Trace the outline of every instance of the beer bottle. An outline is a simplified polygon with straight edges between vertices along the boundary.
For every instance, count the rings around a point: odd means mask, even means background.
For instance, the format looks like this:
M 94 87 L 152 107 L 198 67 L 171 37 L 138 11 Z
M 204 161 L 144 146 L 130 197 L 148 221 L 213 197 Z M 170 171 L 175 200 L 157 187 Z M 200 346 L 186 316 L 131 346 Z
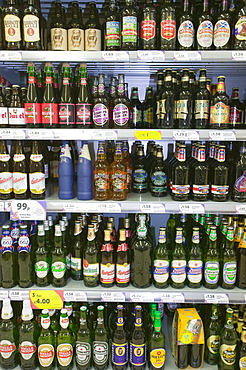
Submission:
M 234 49 L 239 50 L 245 50 L 246 46 L 246 36 L 244 33 L 245 22 L 246 8 L 246 0 L 244 0 L 240 3 L 240 7 L 235 17 L 234 36 Z
M 74 235 L 74 239 L 72 247 L 71 260 L 71 276 L 73 280 L 82 280 L 82 265 L 83 259 L 82 238 L 82 226 L 80 221 L 76 219 L 75 224 Z
M 117 143 L 114 155 L 114 160 L 110 167 L 109 172 L 110 172 L 111 194 L 111 199 L 114 200 L 126 200 L 127 196 L 127 166 L 123 158 L 121 143 Z
M 104 232 L 104 240 L 101 249 L 101 253 L 100 274 L 100 282 L 103 287 L 110 287 L 114 285 L 115 277 L 115 256 L 114 249 L 113 245 L 110 240 L 110 230 L 105 229 Z
M 148 87 L 146 90 L 145 99 L 142 105 L 143 122 L 142 124 L 143 128 L 153 128 L 153 92 L 152 87 Z
M 20 127 L 25 127 L 25 115 L 24 104 L 22 98 L 20 94 L 20 86 L 18 85 L 12 85 L 12 92 L 11 101 L 10 105 L 8 109 L 8 118 L 10 127 L 15 127 L 13 128 Z
M 156 369 L 164 370 L 165 362 L 166 358 L 165 341 L 165 336 L 162 330 L 161 313 L 160 311 L 155 311 L 154 314 L 154 329 L 151 335 L 150 340 L 149 349 L 149 353 L 150 369 L 153 370 L 158 370 Z
M 107 369 L 108 365 L 109 351 L 108 336 L 108 332 L 106 326 L 105 328 L 104 319 L 104 306 L 99 305 L 98 307 L 97 305 L 97 322 L 95 330 L 93 336 L 93 363 L 95 370 L 103 370 Z
M 238 336 L 238 340 L 239 342 L 241 337 L 242 331 L 242 330 L 244 323 L 244 318 L 240 317 L 238 317 L 236 326 L 234 323 L 234 327 L 236 327 L 236 331 Z
M 141 128 L 142 128 L 142 104 L 139 99 L 138 91 L 138 87 L 132 87 L 131 96 L 132 114 L 132 126 L 134 129 Z
M 95 96 L 93 100 L 93 107 L 92 112 L 93 122 L 95 126 L 95 128 L 108 128 L 109 126 L 109 100 L 106 94 L 105 89 L 105 75 L 103 74 L 99 74 L 98 88 L 98 92 Z
M 30 157 L 29 183 L 30 195 L 31 199 L 44 199 L 45 197 L 45 181 L 44 164 L 44 160 L 37 141 L 35 139 L 32 143 L 32 153 Z
M 18 253 L 19 278 L 19 286 L 22 288 L 27 288 L 33 285 L 34 279 L 33 258 L 32 259 L 31 245 L 28 232 L 27 227 L 26 225 L 21 225 L 20 228 L 20 236 L 18 241 L 18 245 L 17 249 Z
M 236 370 L 237 368 L 236 360 L 237 340 L 237 334 L 235 328 L 234 330 L 233 321 L 233 311 L 231 308 L 227 308 L 226 313 L 226 317 L 224 326 L 221 332 L 220 339 L 220 345 L 219 356 L 218 369 L 221 370 L 228 370 L 226 369 Z
M 225 77 L 223 76 L 219 76 L 218 78 L 218 82 L 216 92 L 214 96 L 212 97 L 210 109 L 210 128 L 217 129 L 225 129 L 229 128 L 229 116 L 230 110 L 229 101 L 229 97 L 226 93 L 225 82 Z
M 194 48 L 195 35 L 193 19 L 193 16 L 191 12 L 191 5 L 189 1 L 190 0 L 184 0 L 183 5 L 183 10 L 179 19 L 179 24 L 177 33 L 178 49 L 181 50 L 189 50 Z
M 232 91 L 232 97 L 230 103 L 229 123 L 229 127 L 232 129 L 237 129 L 244 128 L 243 125 L 242 120 L 243 108 L 243 104 L 240 102 L 239 97 L 239 88 L 233 88 Z
M 168 286 L 169 282 L 169 270 L 170 262 L 169 253 L 166 244 L 166 228 L 162 227 L 160 227 L 159 231 L 159 235 L 158 244 L 154 252 L 153 273 L 153 282 L 156 288 L 165 288 Z
M 37 349 L 37 343 L 39 335 L 39 329 L 35 319 L 34 318 L 33 311 L 30 305 L 29 299 L 23 301 L 23 306 L 21 318 L 22 320 L 19 326 L 19 345 L 20 363 L 21 369 L 26 370 L 31 370 L 36 368 L 37 364 L 37 356 L 38 358 Z
M 37 286 L 42 287 L 49 285 L 50 263 L 50 257 L 48 249 L 48 246 L 46 246 L 45 239 L 44 225 L 38 225 L 37 247 L 35 251 L 35 266 L 36 284 Z
M 187 161 L 186 160 L 186 146 L 184 145 L 179 145 L 179 149 L 177 155 L 177 161 L 173 164 L 173 168 L 171 170 L 171 196 L 173 200 L 181 201 L 188 200 L 189 195 L 190 191 L 190 167 Z
M 219 252 L 217 246 L 217 237 L 216 226 L 211 226 L 210 231 L 208 245 L 204 260 L 204 285 L 205 287 L 210 289 L 214 289 L 218 287 L 219 277 L 220 268 L 219 257 Z
M 139 145 L 137 149 L 136 158 L 134 159 L 133 170 L 133 192 L 138 193 L 144 193 L 148 192 L 148 178 L 149 178 L 147 169 L 147 165 L 146 160 L 144 156 L 144 149 L 143 145 Z
M 163 160 L 163 153 L 161 145 L 160 147 L 157 147 L 156 155 L 156 159 L 150 171 L 150 191 L 152 196 L 157 197 L 163 197 L 167 195 L 167 171 L 166 164 Z
M 147 234 L 148 229 L 146 225 L 146 215 L 139 215 L 139 221 L 136 232 L 136 236 L 133 241 L 132 245 L 131 276 L 132 286 L 139 288 L 146 288 L 150 286 L 152 282 L 152 273 L 151 269 L 152 253 L 152 244 Z
M 92 115 L 92 107 L 90 94 L 87 82 L 87 68 L 86 64 L 80 64 L 79 76 L 80 80 L 79 81 L 79 85 L 77 103 L 75 106 L 76 112 L 76 127 L 79 128 L 93 128 Z
M 64 304 L 64 309 L 66 309 L 69 321 L 69 328 L 74 334 L 78 331 L 79 327 L 79 321 L 75 314 L 75 311 L 73 310 L 73 306 L 71 302 L 67 301 L 65 301 Z
M 67 25 L 65 19 L 63 18 L 62 5 L 60 1 L 55 1 L 55 15 L 51 21 L 50 26 L 51 48 L 51 50 L 63 51 L 67 51 Z
M 124 370 L 127 368 L 128 360 L 128 344 L 126 332 L 124 328 L 124 320 L 125 322 L 124 313 L 124 309 L 123 305 L 119 304 L 117 307 L 116 328 L 112 336 L 112 359 L 113 369 L 116 370 Z
M 17 283 L 18 270 L 16 245 L 15 245 L 10 233 L 10 228 L 7 224 L 2 226 L 1 249 L 1 255 L 0 253 L 1 261 L 2 283 L 2 287 L 5 288 L 9 288 L 14 287 Z
M 221 327 L 220 322 L 218 318 L 218 309 L 217 305 L 213 304 L 212 307 L 211 312 L 210 321 L 208 326 L 205 325 L 205 337 L 206 341 L 205 352 L 204 358 L 205 362 L 211 365 L 215 365 L 218 364 L 219 356 L 219 347 L 220 339 Z
M 77 1 L 73 1 L 72 4 L 72 17 L 68 24 L 68 50 L 71 51 L 84 51 L 84 26 L 81 18 L 79 5 Z
M 61 128 L 71 128 L 75 123 L 75 116 L 73 100 L 71 87 L 70 84 L 70 67 L 68 63 L 64 63 L 62 69 L 62 81 L 61 92 L 60 101 L 58 109 L 58 121 Z
M 156 9 L 154 5 L 153 4 L 153 0 L 146 0 L 146 3 L 142 10 L 141 14 L 140 27 L 140 44 L 141 50 L 156 50 L 157 48 L 157 44 L 156 23 Z
M 136 8 L 134 5 L 133 0 L 125 0 L 125 4 L 122 10 L 121 15 L 121 50 L 135 50 L 137 49 L 138 37 L 138 17 Z
M 87 310 L 87 306 L 81 306 L 80 309 L 80 324 L 79 328 L 77 332 L 77 338 L 75 346 L 76 350 L 75 358 L 76 362 L 77 369 L 80 370 L 90 370 L 92 361 L 92 355 L 91 357 L 92 347 L 92 337 L 91 332 L 88 326 Z
M 53 141 L 51 145 L 50 152 L 49 151 L 50 159 L 50 177 L 52 182 L 58 182 L 58 168 L 60 152 L 60 142 L 54 141 Z
M 232 289 L 235 287 L 237 271 L 237 260 L 236 253 L 234 249 L 234 234 L 233 227 L 231 226 L 227 228 L 226 241 L 225 250 L 224 248 L 221 264 L 221 274 L 222 280 L 221 284 L 222 288 L 227 289 Z
M 109 200 L 110 198 L 110 191 L 109 170 L 109 165 L 106 159 L 106 156 L 104 143 L 100 142 L 98 144 L 97 159 L 94 164 L 93 172 L 94 194 L 94 199 L 97 200 Z
M 41 330 L 40 334 L 38 338 L 38 353 L 39 369 L 42 370 L 50 370 L 54 369 L 55 365 L 55 341 L 54 334 L 51 328 L 50 327 L 51 322 L 50 320 L 49 311 L 45 309 L 46 310 L 42 310 L 41 323 Z
M 127 140 L 124 140 L 122 143 L 122 149 L 123 157 L 126 163 L 127 167 L 127 188 L 129 194 L 132 190 L 132 158 L 130 153 L 129 152 L 129 145 Z
M 121 43 L 120 26 L 120 19 L 119 10 L 116 3 L 116 0 L 110 0 L 110 3 L 107 10 L 106 15 L 105 28 L 104 35 L 104 49 L 108 51 L 113 50 L 120 50 Z
M 53 73 L 53 89 L 55 98 L 55 102 L 59 103 L 58 102 L 60 101 L 60 97 L 59 82 L 59 74 L 57 70 L 54 70 Z
M 147 352 L 146 347 L 146 338 L 145 333 L 142 326 L 143 326 L 142 313 L 142 308 L 139 304 L 135 306 L 134 329 L 131 336 L 130 343 L 130 361 L 131 369 L 134 370 L 139 369 L 143 370 L 145 368 L 146 362 L 146 356 Z
M 189 82 L 190 78 L 189 75 L 189 71 L 186 67 L 182 72 L 181 82 L 181 86 L 180 88 L 175 95 L 174 100 L 175 98 L 175 124 L 177 128 L 189 128 L 191 127 L 192 119 L 192 94 L 189 86 Z
M 5 49 L 8 50 L 20 50 L 22 47 L 22 14 L 21 10 L 17 4 L 17 0 L 8 0 L 7 3 L 6 7 L 3 8 L 3 19 L 4 35 L 4 39 Z
M 74 198 L 74 167 L 71 153 L 71 149 L 68 141 L 64 141 L 61 149 L 58 167 L 58 195 L 59 199 L 70 199 Z
M 51 263 L 52 281 L 52 285 L 56 287 L 62 287 L 66 285 L 67 281 L 67 276 L 66 272 L 67 268 L 66 263 L 66 258 L 67 252 L 64 247 L 63 249 L 62 240 L 62 236 L 61 229 L 60 225 L 55 225 L 55 232 L 54 245 L 53 249 L 51 253 Z
M 194 95 L 194 124 L 195 128 L 207 128 L 209 124 L 210 101 L 210 93 L 206 86 L 207 80 L 206 73 L 206 69 L 200 69 L 200 73 L 198 82 L 198 86 Z
M 89 149 L 88 144 L 87 142 L 84 142 L 79 154 L 77 166 L 77 198 L 80 200 L 91 200 L 93 197 L 93 187 L 92 180 L 93 176 L 92 172 L 92 163 Z
M 183 229 L 181 228 L 176 228 L 176 233 L 175 244 L 172 257 L 171 266 L 171 271 L 170 275 L 171 279 L 171 286 L 176 289 L 179 289 L 184 287 L 185 286 L 186 276 L 186 260 L 185 251 L 182 243 L 183 241 Z
M 210 50 L 212 46 L 213 36 L 213 17 L 210 11 L 209 2 L 208 0 L 203 0 L 201 13 L 198 19 L 196 35 L 197 47 L 198 50 Z
M 10 156 L 8 153 L 6 144 L 4 140 L 0 140 L 0 199 L 5 200 L 12 198 L 13 183 L 12 166 L 12 161 Z
M 2 306 L 1 316 L 0 331 L 0 365 L 2 369 L 11 369 L 16 367 L 18 363 L 18 350 L 17 346 L 18 340 L 18 331 L 11 304 L 10 300 L 10 298 L 3 299 Z
M 61 227 L 62 239 L 62 248 L 65 252 L 66 258 L 66 269 L 67 267 L 66 274 L 67 278 L 71 277 L 70 276 L 71 268 L 71 255 L 70 250 L 71 250 L 69 241 L 68 236 L 68 234 L 66 230 L 66 221 L 62 219 L 62 220 L 59 221 L 60 229 Z
M 131 103 L 129 99 L 125 96 L 124 83 L 124 75 L 119 73 L 118 78 L 118 85 L 117 94 L 113 101 L 113 127 L 116 128 L 130 128 L 131 126 Z
M 238 364 L 239 366 L 239 370 L 243 370 L 246 365 L 246 325 L 244 324 L 242 328 L 241 339 L 240 337 L 241 341 L 239 347 L 239 354 L 238 358 L 239 362 Z
M 157 115 L 157 124 L 159 128 L 172 128 L 174 124 L 174 94 L 172 78 L 172 72 L 171 68 L 166 68 L 164 80 L 164 84 L 159 94 L 159 104 L 158 104 L 156 113 Z
M 45 66 L 45 85 L 43 97 L 42 108 L 42 123 L 44 128 L 51 127 L 58 127 L 58 103 L 55 98 L 55 95 L 53 83 L 53 73 L 52 64 L 50 63 L 46 63 Z
M 175 50 L 176 46 L 176 19 L 175 8 L 173 4 L 172 0 L 164 0 L 159 12 L 160 21 L 159 28 L 159 33 L 160 43 L 159 48 L 162 50 Z
M 89 18 L 85 24 L 85 51 L 98 51 L 102 50 L 101 47 L 101 28 L 98 17 L 98 11 L 95 2 L 89 2 Z
M 56 340 L 56 348 L 57 366 L 59 370 L 69 370 L 73 368 L 73 349 L 75 342 L 75 335 L 69 328 L 69 320 L 66 309 L 62 309 L 60 312 L 60 329 L 57 335 Z
M 164 79 L 165 75 L 163 71 L 164 70 L 158 70 L 157 73 L 157 87 L 156 91 L 153 96 L 153 105 L 154 109 L 153 116 L 154 124 L 154 128 L 159 128 L 160 126 L 160 94 L 163 88 L 164 84 Z
M 94 287 L 99 285 L 99 278 L 100 280 L 99 271 L 100 255 L 97 247 L 94 227 L 91 223 L 88 227 L 87 241 L 84 249 L 83 256 L 83 273 L 84 283 L 86 287 Z
M 246 229 L 244 229 L 244 232 L 242 237 L 239 243 L 238 248 L 238 269 L 237 284 L 239 288 L 244 289 L 246 288 L 246 271 L 245 267 L 246 259 Z
M 192 185 L 192 198 L 196 201 L 204 201 L 208 200 L 209 192 L 210 188 L 209 183 L 209 166 L 206 161 L 206 158 L 205 145 L 199 145 L 197 155 L 197 159 L 192 169 L 193 174 L 191 174 L 193 184 Z
M 229 9 L 228 8 L 228 0 L 223 0 L 222 3 L 222 7 L 216 18 L 214 26 L 214 34 L 213 41 L 214 45 L 217 50 L 223 50 L 230 49 L 231 47 L 231 41 L 233 28 L 232 27 L 232 21 Z
M 212 200 L 215 201 L 224 201 L 228 200 L 229 194 L 229 167 L 228 165 L 225 161 L 225 147 L 226 146 L 220 145 L 218 149 L 217 156 L 217 163 L 215 163 L 212 169 L 212 177 L 211 192 Z
M 190 251 L 188 251 L 187 272 L 187 278 L 188 282 L 187 285 L 191 288 L 198 288 L 201 286 L 202 282 L 203 274 L 203 270 L 202 251 L 200 245 L 199 232 L 199 228 L 193 228 L 192 242 Z
M 27 127 L 42 127 L 41 105 L 39 99 L 36 83 L 35 71 L 35 67 L 34 63 L 28 63 L 28 84 L 26 102 L 24 103 L 25 113 L 25 121 L 27 125 Z
M 120 229 L 119 232 L 119 239 L 118 246 L 116 252 L 116 285 L 119 287 L 126 287 L 129 285 L 130 281 L 130 254 L 129 247 L 126 240 L 126 230 L 124 229 Z
M 42 18 L 40 7 L 37 6 L 35 0 L 28 0 L 26 5 L 23 10 L 23 45 L 25 50 L 41 50 L 42 48 L 42 44 L 43 40 L 41 40 Z

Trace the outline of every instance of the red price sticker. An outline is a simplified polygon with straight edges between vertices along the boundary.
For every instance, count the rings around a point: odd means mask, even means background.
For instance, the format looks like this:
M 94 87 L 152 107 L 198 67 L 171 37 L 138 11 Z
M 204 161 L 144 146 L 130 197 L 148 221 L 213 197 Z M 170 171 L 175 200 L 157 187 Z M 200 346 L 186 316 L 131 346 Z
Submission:
M 63 301 L 64 291 L 62 290 L 30 290 L 30 294 L 29 296 L 31 303 L 31 307 L 34 309 L 62 309 L 63 307 Z

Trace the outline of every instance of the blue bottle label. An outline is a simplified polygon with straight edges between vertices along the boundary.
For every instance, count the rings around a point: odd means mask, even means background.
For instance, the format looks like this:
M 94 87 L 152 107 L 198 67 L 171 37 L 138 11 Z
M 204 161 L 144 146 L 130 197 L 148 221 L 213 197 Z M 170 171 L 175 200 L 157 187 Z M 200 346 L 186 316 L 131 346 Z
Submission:
M 112 343 L 112 363 L 115 365 L 123 365 L 127 364 L 128 360 L 128 343 L 120 344 Z
M 19 253 L 24 251 L 26 252 L 30 252 L 31 247 L 30 242 L 28 235 L 24 236 L 25 235 L 21 235 L 19 238 L 18 245 L 18 251 Z
M 8 235 L 3 235 L 1 241 L 1 253 L 9 252 L 13 252 L 14 251 L 12 238 L 11 237 L 8 231 Z
M 235 182 L 234 186 L 235 190 L 237 190 L 239 192 L 246 192 L 246 171 L 244 171 L 242 175 L 242 176 L 239 177 Z
M 146 344 L 138 345 L 136 345 L 132 343 L 130 343 L 130 361 L 131 365 L 136 366 L 140 366 L 138 367 L 145 365 L 146 361 Z

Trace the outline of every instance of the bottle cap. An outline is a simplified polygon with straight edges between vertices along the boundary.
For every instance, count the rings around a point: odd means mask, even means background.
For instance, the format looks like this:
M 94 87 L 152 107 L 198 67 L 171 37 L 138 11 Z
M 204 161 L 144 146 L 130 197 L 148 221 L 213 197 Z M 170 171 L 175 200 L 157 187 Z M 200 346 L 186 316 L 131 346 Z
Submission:
M 11 304 L 11 302 L 9 298 L 7 298 L 3 300 L 3 304 L 2 308 L 1 317 L 3 320 L 7 320 L 12 318 L 13 316 L 13 310 Z
M 28 300 L 24 300 L 23 302 L 23 306 L 22 313 L 21 317 L 23 321 L 28 321 L 32 319 L 33 317 L 33 313 L 32 309 L 30 305 L 30 301 Z

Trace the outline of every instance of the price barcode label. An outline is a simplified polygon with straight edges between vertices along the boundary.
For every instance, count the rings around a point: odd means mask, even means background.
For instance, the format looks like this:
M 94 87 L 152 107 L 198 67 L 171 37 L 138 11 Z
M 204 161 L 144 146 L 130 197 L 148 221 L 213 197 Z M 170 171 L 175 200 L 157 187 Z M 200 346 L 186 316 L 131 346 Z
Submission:
M 239 214 L 246 214 L 246 205 L 240 204 L 241 205 L 236 205 L 236 213 Z
M 101 295 L 101 301 L 112 302 L 125 302 L 125 294 L 121 292 L 102 292 Z
M 61 290 L 30 290 L 29 298 L 30 298 L 31 303 L 31 307 L 34 309 L 62 309 L 63 307 L 63 291 Z
M 21 201 L 23 200 L 13 200 L 11 201 L 10 214 L 10 219 L 13 220 L 45 220 L 46 218 L 46 201 L 41 201 L 27 200 Z
M 204 214 L 205 212 L 205 208 L 203 204 L 179 204 L 179 211 L 180 213 L 189 214 Z
M 135 302 L 154 302 L 154 294 L 149 292 L 147 294 L 147 292 L 145 293 L 130 293 L 130 301 Z
M 177 131 L 173 131 L 173 139 L 176 140 L 199 140 L 199 131 L 191 130 L 175 130 Z
M 121 213 L 121 205 L 118 203 L 99 203 L 97 204 L 90 204 L 90 206 L 88 209 L 89 212 L 108 213 Z
M 153 204 L 140 204 L 140 212 L 145 213 L 165 213 L 165 205 L 163 204 L 157 204 L 151 203 Z
M 101 57 L 102 55 L 102 60 L 107 61 L 129 61 L 129 53 L 125 51 L 102 51 Z
M 8 290 L 0 290 L 0 300 L 2 300 L 8 298 L 9 298 L 9 294 Z
M 87 300 L 87 293 L 80 291 L 64 291 L 64 301 L 71 301 L 82 302 L 86 302 Z
M 205 293 L 204 296 L 204 302 L 207 303 L 216 303 L 227 304 L 229 303 L 229 299 L 228 294 L 223 293 L 213 294 Z
M 88 131 L 84 134 L 86 135 L 87 133 L 89 136 L 89 138 L 87 139 L 94 140 L 117 140 L 118 136 L 118 132 L 114 130 L 86 130 Z
M 201 59 L 201 52 L 195 51 L 174 51 L 174 60 L 179 61 L 200 61 Z
M 8 129 L 4 130 L 0 130 L 0 138 L 3 139 L 11 139 L 12 137 L 12 130 L 7 130 Z
M 37 140 L 53 140 L 54 138 L 54 134 L 52 130 L 48 130 L 49 129 L 45 130 L 27 130 L 27 137 L 28 139 Z
M 246 59 L 246 51 L 242 51 L 244 50 L 240 51 L 232 51 L 232 60 L 239 61 L 245 61 Z
M 17 61 L 22 60 L 22 54 L 21 52 L 13 51 L 1 51 L 0 54 L 0 60 L 12 60 L 10 61 L 19 60 Z
M 160 297 L 161 302 L 168 303 L 183 303 L 185 302 L 185 298 L 183 293 L 162 293 L 159 295 Z
M 64 212 L 73 213 L 77 212 L 77 204 L 75 203 L 64 203 L 63 206 L 63 210 Z
M 144 51 L 141 50 L 137 51 L 137 59 L 140 60 L 160 61 L 164 61 L 165 59 L 165 52 L 163 51 L 152 51 L 148 50 Z
M 220 131 L 209 131 L 209 139 L 215 141 L 235 141 L 236 139 L 236 132 L 234 131 L 230 131 L 222 130 Z
M 25 291 L 24 289 L 24 291 L 16 290 L 10 290 L 9 293 L 9 298 L 14 301 L 20 301 L 18 300 L 22 301 L 21 300 L 29 299 L 29 290 Z

